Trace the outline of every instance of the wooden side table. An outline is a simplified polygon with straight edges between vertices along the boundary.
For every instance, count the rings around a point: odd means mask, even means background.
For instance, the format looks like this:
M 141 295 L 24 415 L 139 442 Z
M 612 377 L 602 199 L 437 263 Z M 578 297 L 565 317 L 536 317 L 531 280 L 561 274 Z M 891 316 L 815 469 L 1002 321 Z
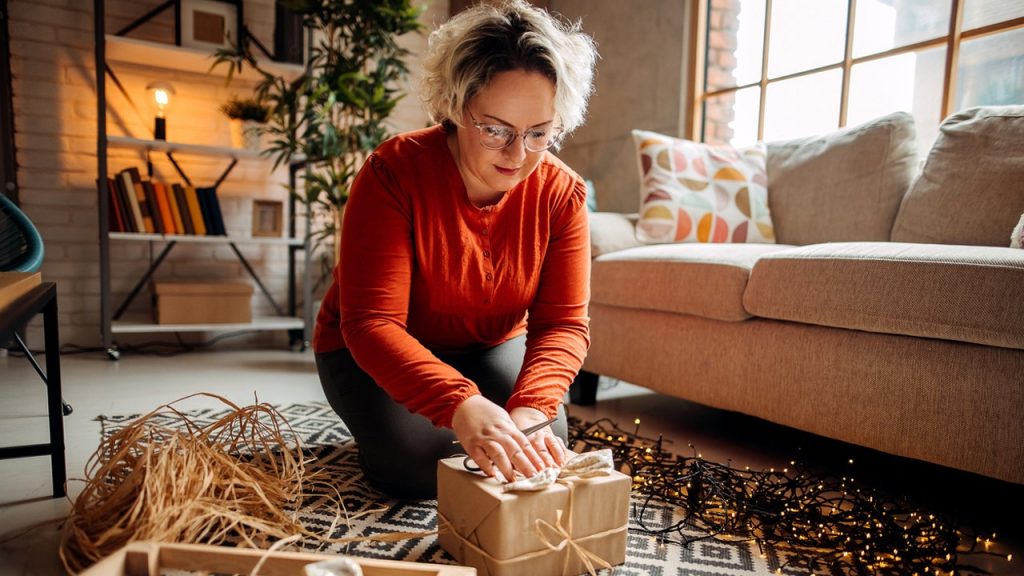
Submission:
M 50 455 L 51 461 L 53 497 L 65 496 L 66 471 L 59 348 L 60 350 L 56 285 L 52 282 L 43 282 L 0 311 L 0 341 L 7 341 L 17 328 L 39 313 L 44 314 L 44 330 L 46 365 L 47 407 L 49 426 L 49 443 L 0 447 L 0 460 L 6 459 Z

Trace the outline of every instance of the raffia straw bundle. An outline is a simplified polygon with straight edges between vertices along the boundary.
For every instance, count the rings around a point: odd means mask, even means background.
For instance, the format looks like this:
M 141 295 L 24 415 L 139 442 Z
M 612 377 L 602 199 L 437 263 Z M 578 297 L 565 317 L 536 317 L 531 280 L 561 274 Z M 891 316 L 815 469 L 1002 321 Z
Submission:
M 299 535 L 325 542 L 340 542 L 306 530 L 298 521 L 297 511 L 305 497 L 315 495 L 338 507 L 336 521 L 342 518 L 340 499 L 331 494 L 332 488 L 319 480 L 320 474 L 307 471 L 300 440 L 277 410 L 265 403 L 241 408 L 218 395 L 196 394 L 215 398 L 232 408 L 232 413 L 202 428 L 173 406 L 192 396 L 164 405 L 103 439 L 86 466 L 86 486 L 74 504 L 63 529 L 60 556 L 68 572 L 78 572 L 130 542 L 144 540 L 164 542 L 221 544 L 229 539 L 244 547 L 263 548 L 271 541 Z M 159 415 L 172 416 L 181 423 L 177 426 L 160 425 L 152 421 Z

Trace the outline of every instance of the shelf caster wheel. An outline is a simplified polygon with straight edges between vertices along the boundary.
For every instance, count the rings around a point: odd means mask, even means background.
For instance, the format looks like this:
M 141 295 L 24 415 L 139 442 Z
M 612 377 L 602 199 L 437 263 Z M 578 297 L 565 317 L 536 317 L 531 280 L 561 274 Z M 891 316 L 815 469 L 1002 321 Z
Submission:
M 109 360 L 114 361 L 118 361 L 120 357 L 120 351 L 115 347 L 111 347 L 106 350 L 106 354 Z

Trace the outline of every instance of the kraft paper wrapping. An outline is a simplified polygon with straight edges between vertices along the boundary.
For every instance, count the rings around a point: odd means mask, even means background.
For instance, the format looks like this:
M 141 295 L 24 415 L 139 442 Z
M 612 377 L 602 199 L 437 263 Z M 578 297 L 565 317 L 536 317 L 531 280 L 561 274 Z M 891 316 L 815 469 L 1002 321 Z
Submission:
M 539 492 L 503 492 L 501 484 L 480 474 L 466 471 L 461 456 L 439 461 L 438 482 L 439 544 L 461 564 L 476 568 L 480 576 L 574 576 L 588 572 L 586 556 L 591 556 L 591 563 L 599 570 L 603 565 L 593 559 L 593 554 L 611 566 L 625 562 L 629 499 L 631 479 L 616 470 L 607 475 L 588 478 L 569 477 Z M 558 526 L 565 528 L 572 543 L 556 531 Z M 576 545 L 587 552 L 575 551 Z

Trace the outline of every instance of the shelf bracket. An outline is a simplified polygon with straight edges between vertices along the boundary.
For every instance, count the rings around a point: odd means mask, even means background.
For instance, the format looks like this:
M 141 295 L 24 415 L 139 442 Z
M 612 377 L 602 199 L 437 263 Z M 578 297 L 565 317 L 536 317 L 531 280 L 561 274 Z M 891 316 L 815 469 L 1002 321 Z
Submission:
M 234 242 L 229 242 L 229 245 L 235 253 L 241 263 L 246 270 L 255 282 L 263 294 L 279 316 L 285 316 L 286 314 L 278 304 L 257 274 L 237 247 Z
M 113 319 L 118 321 L 130 304 L 131 304 L 159 266 L 171 250 L 177 243 L 176 241 L 170 241 L 164 248 L 158 256 L 150 265 L 145 274 L 141 277 L 125 300 L 114 314 Z
M 167 1 L 151 10 L 147 13 L 135 20 L 125 27 L 114 34 L 117 36 L 124 36 L 139 26 L 147 22 L 168 8 L 175 5 L 180 0 L 167 0 Z
M 230 163 L 216 180 L 212 187 L 212 188 L 217 189 L 230 173 L 237 164 L 239 160 L 235 157 L 232 157 Z M 179 175 L 189 186 L 193 186 L 192 182 L 185 173 L 176 160 L 173 155 L 173 151 L 167 151 L 166 155 Z

